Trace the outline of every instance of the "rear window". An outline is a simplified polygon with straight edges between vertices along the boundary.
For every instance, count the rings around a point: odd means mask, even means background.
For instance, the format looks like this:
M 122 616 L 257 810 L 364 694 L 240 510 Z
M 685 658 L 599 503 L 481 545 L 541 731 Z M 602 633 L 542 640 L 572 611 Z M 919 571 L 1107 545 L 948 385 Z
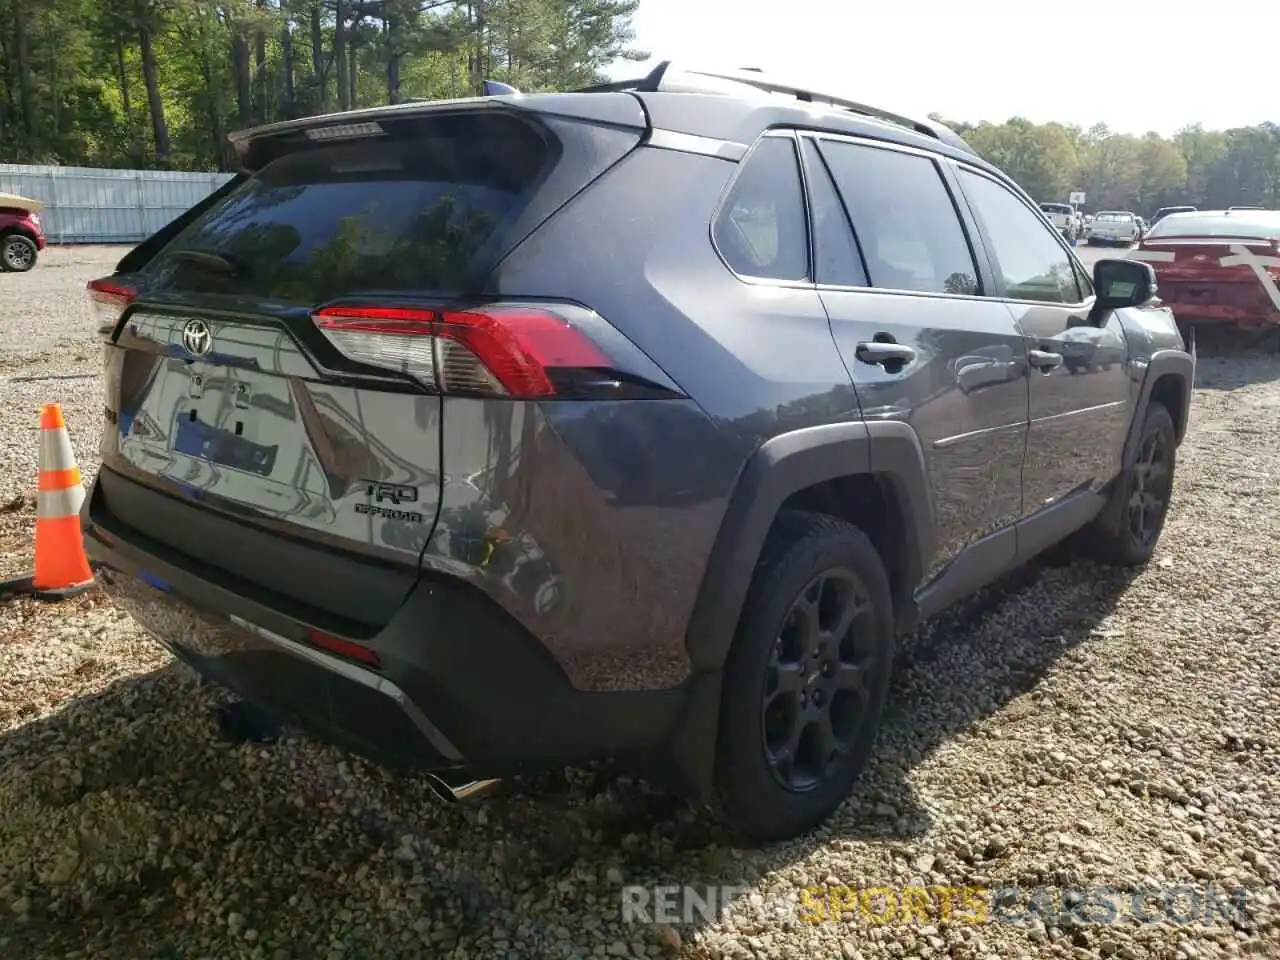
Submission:
M 527 205 L 554 154 L 554 146 L 530 125 L 509 116 L 456 115 L 433 120 L 405 138 L 369 138 L 304 150 L 273 161 L 185 229 L 159 254 L 150 270 L 152 289 L 178 289 L 313 304 L 359 290 L 402 291 L 454 291 L 462 288 L 474 262 L 487 245 L 494 245 Z M 191 263 L 174 253 L 183 250 L 214 254 L 226 269 Z
M 1130 214 L 1122 213 L 1099 213 L 1094 220 L 1106 222 L 1129 222 L 1135 218 Z
M 1254 214 L 1247 213 L 1224 215 L 1171 215 L 1159 221 L 1147 236 L 1151 239 L 1178 237 L 1253 237 L 1267 239 L 1280 239 L 1280 214 L 1262 211 Z
M 1046 213 L 1055 214 L 1067 214 L 1073 212 L 1069 206 L 1057 204 L 1041 204 L 1040 209 Z

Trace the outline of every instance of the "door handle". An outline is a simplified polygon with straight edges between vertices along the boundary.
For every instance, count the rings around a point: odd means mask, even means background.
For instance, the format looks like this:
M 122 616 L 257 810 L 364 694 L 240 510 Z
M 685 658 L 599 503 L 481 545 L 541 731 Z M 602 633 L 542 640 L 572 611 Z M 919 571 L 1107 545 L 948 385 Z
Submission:
M 1035 367 L 1044 370 L 1050 370 L 1058 366 L 1063 362 L 1063 358 L 1061 354 L 1047 351 L 1037 350 L 1030 350 L 1028 353 L 1028 359 L 1030 364 Z
M 908 345 L 891 342 L 868 341 L 858 343 L 855 352 L 857 359 L 863 362 L 874 365 L 906 364 L 915 359 L 916 351 Z

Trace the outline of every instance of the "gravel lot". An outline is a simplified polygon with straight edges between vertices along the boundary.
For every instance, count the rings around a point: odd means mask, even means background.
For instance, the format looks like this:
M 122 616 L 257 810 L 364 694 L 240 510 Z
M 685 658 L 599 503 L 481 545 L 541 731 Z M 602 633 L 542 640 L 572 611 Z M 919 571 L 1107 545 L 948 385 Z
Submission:
M 423 782 L 393 776 L 296 737 L 268 749 L 221 742 L 209 712 L 217 699 L 94 593 L 56 606 L 14 600 L 0 609 L 0 957 L 659 957 L 1150 957 L 1280 956 L 1280 627 L 1275 623 L 1280 575 L 1280 356 L 1202 358 L 1191 436 L 1182 450 L 1176 506 L 1156 562 L 1132 579 L 1085 563 L 1041 562 L 911 640 L 903 651 L 886 732 L 861 789 L 820 836 L 763 850 L 735 849 L 710 821 L 603 770 L 517 783 L 482 804 L 447 808 L 432 801 Z M 102 418 L 98 358 L 81 302 L 84 281 L 109 269 L 120 249 L 51 249 L 31 274 L 0 279 L 0 577 L 29 565 L 39 403 L 62 401 L 82 468 L 91 476 Z M 805 886 L 907 886 L 1108 886 L 1127 891 L 1187 884 L 1248 891 L 1248 918 L 1204 924 L 949 921 L 875 924 L 860 916 L 816 924 L 746 910 L 753 896 L 784 901 Z M 667 927 L 621 922 L 621 884 L 745 885 L 753 890 L 726 919 Z

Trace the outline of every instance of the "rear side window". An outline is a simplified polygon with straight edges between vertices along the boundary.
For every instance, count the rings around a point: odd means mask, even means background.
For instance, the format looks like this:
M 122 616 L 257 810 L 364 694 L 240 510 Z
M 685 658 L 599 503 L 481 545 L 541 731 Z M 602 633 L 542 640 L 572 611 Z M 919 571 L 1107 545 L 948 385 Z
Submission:
M 934 162 L 926 157 L 838 141 L 822 140 L 820 148 L 848 211 L 873 287 L 944 294 L 975 295 L 979 290 L 977 272 L 970 249 L 951 197 Z
M 457 115 L 427 124 L 406 138 L 373 138 L 303 150 L 276 159 L 181 232 L 153 262 L 151 286 L 313 304 L 361 290 L 398 291 L 456 291 L 462 289 L 479 251 L 497 240 L 528 203 L 557 149 L 530 125 L 509 116 Z M 180 250 L 215 254 L 217 262 L 189 262 Z
M 815 280 L 821 284 L 866 287 L 867 280 L 861 257 L 857 249 L 847 214 L 836 192 L 827 167 L 811 137 L 803 140 L 804 161 L 808 175 L 810 203 L 814 229 Z
M 793 140 L 779 137 L 765 137 L 746 159 L 713 225 L 713 238 L 719 252 L 734 272 L 747 277 L 794 281 L 807 279 L 809 275 L 807 225 L 799 166 Z
M 961 170 L 960 175 L 965 193 L 989 236 L 1005 289 L 1005 295 L 1011 299 L 1074 304 L 1084 300 L 1071 259 L 1053 231 L 1007 188 L 986 177 Z

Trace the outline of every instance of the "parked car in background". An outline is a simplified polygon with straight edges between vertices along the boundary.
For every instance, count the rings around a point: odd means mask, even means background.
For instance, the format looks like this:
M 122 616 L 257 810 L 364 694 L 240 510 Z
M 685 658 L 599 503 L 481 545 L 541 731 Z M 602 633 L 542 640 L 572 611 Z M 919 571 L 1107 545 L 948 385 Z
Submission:
M 46 239 L 38 210 L 42 208 L 42 202 L 13 194 L 0 193 L 0 269 L 9 272 L 24 272 L 30 270 L 36 263 L 39 253 L 46 247 Z
M 1094 218 L 1087 241 L 1091 245 L 1119 245 L 1128 246 L 1140 239 L 1141 229 L 1138 219 L 1133 213 L 1125 211 L 1100 211 Z
M 1039 204 L 1040 208 L 1063 236 L 1069 240 L 1076 240 L 1080 233 L 1080 221 L 1074 208 L 1070 204 L 1060 203 L 1044 202 Z
M 86 548 L 110 597 L 201 673 L 322 737 L 373 758 L 423 768 L 453 798 L 520 770 L 609 759 L 699 803 L 713 801 L 739 834 L 783 840 L 815 827 L 841 805 L 874 752 L 899 636 L 1070 535 L 1104 563 L 1139 567 L 1151 557 L 1163 528 L 1191 400 L 1193 360 L 1154 293 L 1151 267 L 1126 259 L 1100 259 L 1089 272 L 1022 189 L 947 128 L 750 73 L 697 71 L 664 62 L 645 77 L 571 93 L 508 94 L 304 118 L 232 135 L 243 175 L 128 253 L 111 277 L 91 282 L 107 371 L 101 465 L 81 512 Z
M 1160 298 L 1172 309 L 1181 327 L 1209 323 L 1249 327 L 1280 323 L 1280 211 L 1234 209 L 1172 214 L 1162 219 L 1129 256 L 1149 263 L 1156 273 Z
M 1179 206 L 1171 206 L 1159 208 L 1148 225 L 1153 226 L 1166 216 L 1174 213 L 1195 212 L 1198 208 L 1194 206 L 1186 205 Z

